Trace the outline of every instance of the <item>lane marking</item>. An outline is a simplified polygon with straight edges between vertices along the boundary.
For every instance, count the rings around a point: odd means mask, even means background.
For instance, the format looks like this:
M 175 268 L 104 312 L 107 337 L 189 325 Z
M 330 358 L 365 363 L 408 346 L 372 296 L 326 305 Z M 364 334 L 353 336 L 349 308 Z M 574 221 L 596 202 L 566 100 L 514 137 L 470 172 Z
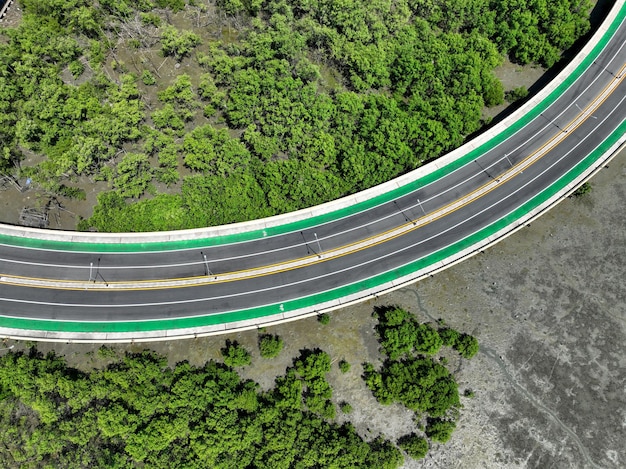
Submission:
M 574 118 L 565 127 L 568 132 L 558 132 L 540 147 L 513 167 L 501 174 L 498 179 L 493 180 L 465 196 L 446 206 L 447 211 L 441 210 L 420 218 L 413 222 L 408 222 L 393 229 L 344 246 L 326 251 L 320 260 L 317 254 L 286 262 L 223 274 L 211 275 L 212 279 L 206 276 L 164 280 L 145 280 L 133 282 L 109 282 L 106 288 L 82 281 L 57 281 L 5 275 L 0 280 L 4 283 L 13 285 L 70 290 L 143 290 L 187 287 L 249 279 L 261 276 L 279 273 L 341 257 L 364 250 L 391 240 L 431 223 L 458 210 L 479 199 L 505 182 L 514 178 L 520 173 L 519 168 L 526 169 L 538 161 L 555 148 L 588 119 L 594 111 L 600 107 L 626 77 L 626 75 L 618 79 L 613 79 L 591 103 L 585 107 L 585 111 Z M 626 69 L 625 64 L 621 70 Z M 614 108 L 609 115 L 614 112 Z
M 591 134 L 584 137 L 571 149 L 554 162 L 543 171 L 527 182 L 516 191 L 508 194 L 491 205 L 441 232 L 393 252 L 383 255 L 378 258 L 365 261 L 357 265 L 349 266 L 340 270 L 305 279 L 276 286 L 233 294 L 166 302 L 117 304 L 109 305 L 93 304 L 59 303 L 6 298 L 0 298 L 0 301 L 25 304 L 31 304 L 47 306 L 104 308 L 109 307 L 115 308 L 130 307 L 145 307 L 197 303 L 231 298 L 239 296 L 261 293 L 301 284 L 312 280 L 316 280 L 346 272 L 355 268 L 359 268 L 395 254 L 412 248 L 435 238 L 458 227 L 497 205 L 521 191 L 559 163 L 577 149 Z M 217 313 L 177 317 L 173 319 L 182 319 L 200 316 L 209 316 L 217 314 L 226 314 L 241 311 L 239 309 L 218 312 Z M 444 246 L 430 253 L 394 268 L 401 268 L 447 248 L 449 246 Z M 604 123 L 626 99 L 626 94 L 600 123 Z M 151 319 L 126 320 L 123 322 L 134 323 L 148 322 L 162 319 Z M 459 242 L 472 236 L 485 227 L 481 227 L 455 242 Z M 517 206 L 492 223 L 496 223 L 518 209 Z M 255 306 L 255 308 L 272 307 L 277 305 L 275 302 Z M 71 323 L 76 321 L 55 318 L 55 321 Z M 50 319 L 34 318 L 28 318 L 37 321 L 47 321 Z M 20 318 L 22 317 L 3 314 L 3 316 L 13 318 Z M 84 321 L 91 323 L 107 323 L 104 321 Z M 307 297 L 297 297 L 289 300 L 294 301 Z M 380 274 L 366 278 L 356 281 L 361 282 Z
M 581 112 L 564 127 L 569 132 L 575 130 L 578 126 L 570 129 L 574 122 L 586 114 L 589 116 L 594 112 L 588 110 L 595 104 L 595 110 L 604 102 L 596 103 L 607 91 L 611 87 L 619 86 L 626 65 L 623 65 L 616 77 L 614 77 L 591 102 L 582 109 L 575 102 L 574 104 Z M 197 266 L 201 266 L 205 261 L 198 261 L 183 263 L 154 265 L 138 266 L 99 266 L 99 270 L 120 270 L 165 268 Z M 560 113 L 539 131 L 520 144 L 502 158 L 497 160 L 485 169 L 491 169 L 498 163 L 533 140 L 538 134 L 544 131 L 548 128 L 572 106 L 571 104 Z M 238 256 L 233 256 L 225 258 L 215 258 L 210 261 L 213 263 L 224 262 L 230 260 L 235 260 L 261 254 L 268 254 L 282 250 L 300 247 L 306 247 L 308 243 L 305 242 L 288 246 L 262 252 Z M 537 150 L 495 178 L 497 179 L 521 166 L 527 160 L 533 157 L 544 148 L 560 137 L 560 133 L 557 133 Z M 62 264 L 55 264 L 37 263 L 7 259 L 0 259 L 12 263 L 27 265 L 33 265 L 63 268 L 76 268 L 84 270 L 91 268 L 87 265 L 75 266 L 70 266 Z M 445 191 L 437 194 L 428 199 L 426 199 L 419 204 L 432 200 L 452 190 L 474 178 L 482 174 L 485 171 L 481 171 L 451 187 Z M 291 261 L 264 265 L 248 269 L 244 269 L 237 272 L 244 272 L 273 267 L 309 258 L 308 256 Z M 320 240 L 326 240 L 338 235 L 369 226 L 374 222 L 354 227 L 332 235 L 320 238 Z M 393 231 L 395 229 L 391 229 L 386 232 L 382 232 L 377 235 L 359 240 L 355 242 L 332 249 L 330 251 L 339 249 L 362 242 L 377 236 Z M 447 204 L 430 213 L 435 214 L 444 210 L 455 204 L 460 198 Z M 184 280 L 196 278 L 200 278 L 200 276 L 195 277 L 183 277 L 175 279 L 160 279 L 164 281 Z M 466 198 L 477 192 L 481 191 L 488 183 L 463 196 Z M 396 212 L 387 216 L 377 219 L 376 222 L 399 215 Z M 154 280 L 134 280 L 134 282 L 156 282 L 160 280 L 156 279 Z M 581 93 L 585 92 L 596 82 L 595 78 Z M 406 209 L 414 209 L 418 204 L 413 204 Z M 119 281 L 114 283 L 129 283 L 129 281 Z M 33 278 L 33 280 L 45 280 L 42 278 Z M 229 271 L 220 275 L 230 275 Z M 15 276 L 18 278 L 30 278 L 26 277 Z M 620 49 L 626 44 L 621 44 Z M 424 218 L 420 216 L 417 220 Z M 398 228 L 403 227 L 400 224 Z

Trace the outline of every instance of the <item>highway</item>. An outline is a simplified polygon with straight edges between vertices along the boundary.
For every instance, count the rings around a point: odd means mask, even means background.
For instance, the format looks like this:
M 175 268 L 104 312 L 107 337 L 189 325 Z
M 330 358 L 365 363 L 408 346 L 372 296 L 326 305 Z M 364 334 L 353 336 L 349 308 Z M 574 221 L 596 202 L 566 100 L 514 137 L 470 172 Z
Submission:
M 359 292 L 389 289 L 389 278 L 405 279 L 410 272 L 437 270 L 448 249 L 464 250 L 480 238 L 507 225 L 513 229 L 518 213 L 527 213 L 532 201 L 536 201 L 568 173 L 589 158 L 608 139 L 622 135 L 626 117 L 626 24 L 623 12 L 618 15 L 618 25 L 607 45 L 581 76 L 552 103 L 501 142 L 455 168 L 442 171 L 441 177 L 432 177 L 394 199 L 371 204 L 367 209 L 334 217 L 316 225 L 283 230 L 281 234 L 261 236 L 245 241 L 229 241 L 227 236 L 187 246 L 147 246 L 145 251 L 130 252 L 76 247 L 69 252 L 8 242 L 0 243 L 0 314 L 6 321 L 0 324 L 0 334 L 19 336 L 18 329 L 28 329 L 22 335 L 42 339 L 52 323 L 55 339 L 88 340 L 91 333 L 118 332 L 117 339 L 164 336 L 162 330 L 173 329 L 204 331 L 203 325 L 214 327 L 224 323 L 270 317 L 289 312 L 306 314 L 327 308 L 336 298 L 359 296 Z M 20 319 L 29 320 L 28 327 L 19 325 Z

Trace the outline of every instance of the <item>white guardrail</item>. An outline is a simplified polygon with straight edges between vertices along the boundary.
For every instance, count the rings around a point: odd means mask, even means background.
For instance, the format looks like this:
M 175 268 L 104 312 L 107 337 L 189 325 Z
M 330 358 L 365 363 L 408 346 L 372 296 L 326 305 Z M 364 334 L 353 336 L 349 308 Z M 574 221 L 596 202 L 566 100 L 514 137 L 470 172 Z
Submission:
M 475 149 L 499 134 L 538 104 L 560 85 L 584 59 L 602 37 L 619 12 L 625 0 L 619 0 L 590 40 L 577 55 L 553 80 L 516 111 L 494 126 L 462 146 L 419 168 L 387 182 L 355 194 L 312 207 L 271 217 L 226 225 L 188 230 L 134 233 L 102 233 L 50 230 L 0 224 L 0 234 L 46 240 L 91 243 L 148 243 L 200 239 L 265 229 L 307 219 L 332 212 L 378 196 L 416 180 L 444 166 Z

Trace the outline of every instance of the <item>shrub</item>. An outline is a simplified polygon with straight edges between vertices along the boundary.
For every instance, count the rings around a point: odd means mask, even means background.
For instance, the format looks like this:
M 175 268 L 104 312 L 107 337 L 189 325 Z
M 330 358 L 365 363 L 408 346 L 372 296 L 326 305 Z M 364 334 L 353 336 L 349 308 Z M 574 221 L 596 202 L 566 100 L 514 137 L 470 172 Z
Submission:
M 141 79 L 144 84 L 145 85 L 149 86 L 157 84 L 156 83 L 156 79 L 150 71 L 146 70 L 145 69 L 142 73 Z
M 394 360 L 412 351 L 416 343 L 417 337 L 416 329 L 420 326 L 415 319 L 410 313 L 399 307 L 385 307 L 376 309 L 374 316 L 378 319 L 379 323 L 375 328 L 380 338 L 380 343 L 384 351 L 390 359 Z
M 130 49 L 138 49 L 141 47 L 141 43 L 138 39 L 134 38 L 130 38 L 132 39 L 129 39 L 127 44 Z
M 436 330 L 427 324 L 420 324 L 415 329 L 415 337 L 414 348 L 417 353 L 432 355 L 437 353 L 443 344 L 443 341 Z
M 503 103 L 504 99 L 504 91 L 502 83 L 495 76 L 491 76 L 491 79 L 487 81 L 486 85 L 484 89 L 483 96 L 484 102 L 487 107 L 495 106 Z
M 339 368 L 341 371 L 341 372 L 345 373 L 349 371 L 351 367 L 350 363 L 344 360 L 341 360 L 338 364 Z
M 319 315 L 318 316 L 318 321 L 322 324 L 327 325 L 330 321 L 330 317 L 327 313 L 323 313 Z
M 370 442 L 364 441 L 349 422 L 339 424 L 302 408 L 302 381 L 291 371 L 276 380 L 276 384 L 265 392 L 252 380 L 243 380 L 235 370 L 212 360 L 197 368 L 184 360 L 170 369 L 165 358 L 151 352 L 131 353 L 99 365 L 103 368 L 81 371 L 68 367 L 63 358 L 38 351 L 32 342 L 25 342 L 27 350 L 4 354 L 0 357 L 3 428 L 11 428 L 11 434 L 2 436 L 3 447 L 0 457 L 4 467 L 23 467 L 14 460 L 45 461 L 44 467 L 170 467 L 174 468 L 213 467 L 233 468 L 238 467 L 356 467 L 391 469 L 399 467 L 403 460 L 400 450 L 390 442 L 379 437 Z M 322 402 L 321 409 L 324 415 L 334 415 L 334 405 L 329 402 Z M 11 419 L 17 408 L 24 417 Z M 104 346 L 99 353 L 107 354 L 110 349 Z
M 334 419 L 336 415 L 336 411 L 335 407 L 332 402 L 328 399 L 320 395 L 316 394 L 308 394 L 305 399 L 305 403 L 310 411 L 315 413 L 326 419 L 330 420 Z
M 400 402 L 410 410 L 426 413 L 434 417 L 440 417 L 447 415 L 448 411 L 460 406 L 457 383 L 454 378 L 444 366 L 436 363 L 430 358 L 410 358 L 400 361 L 386 361 L 380 371 L 376 371 L 371 364 L 364 364 L 364 377 L 366 384 L 380 403 L 386 405 L 396 402 Z
M 161 18 L 157 15 L 153 13 L 145 13 L 141 12 L 140 15 L 141 22 L 145 25 L 151 25 L 155 27 L 159 27 L 161 24 Z
M 443 345 L 449 347 L 453 347 L 457 341 L 459 337 L 459 332 L 453 329 L 448 328 L 444 328 L 439 330 L 439 335 L 443 341 Z
M 80 60 L 76 60 L 69 63 L 68 67 L 71 73 L 74 78 L 77 78 L 84 72 L 85 66 Z
M 378 318 L 379 323 L 376 327 L 384 352 L 388 355 L 391 360 L 396 360 L 404 355 L 412 353 L 432 355 L 438 352 L 444 342 L 440 336 L 436 329 L 427 324 L 420 324 L 410 312 L 398 307 L 386 307 L 384 308 L 378 308 L 373 315 Z
M 189 54 L 193 48 L 200 43 L 200 37 L 196 34 L 190 31 L 178 31 L 174 26 L 167 26 L 162 33 L 161 40 L 162 51 L 164 56 L 174 56 L 178 59 Z
M 428 442 L 423 438 L 413 433 L 406 435 L 402 436 L 397 442 L 399 447 L 407 453 L 411 458 L 416 460 L 424 458 L 428 451 L 429 447 Z
M 580 197 L 590 192 L 592 188 L 590 183 L 589 182 L 585 182 L 575 190 L 572 194 L 573 197 Z
M 86 200 L 86 193 L 84 189 L 80 188 L 70 187 L 63 184 L 59 187 L 58 192 L 62 195 L 68 198 L 80 200 Z
M 505 98 L 507 102 L 512 103 L 525 98 L 528 96 L 528 90 L 523 86 L 522 86 L 506 92 L 505 94 Z
M 114 184 L 119 194 L 124 197 L 131 198 L 137 198 L 142 195 L 147 188 L 153 176 L 153 172 L 148 158 L 145 154 L 127 153 L 120 162 L 117 167 L 117 175 L 114 180 Z
M 125 73 L 128 71 L 128 67 L 126 65 L 124 61 L 119 60 L 112 60 L 111 63 L 111 68 L 115 71 L 119 73 Z
M 331 370 L 331 363 L 330 356 L 326 353 L 319 349 L 306 349 L 301 351 L 300 357 L 294 359 L 294 367 L 289 369 L 288 373 L 293 373 L 292 377 L 301 379 L 306 391 L 304 395 L 304 400 L 306 405 L 310 411 L 319 415 L 324 418 L 331 420 L 335 418 L 336 409 L 334 405 L 330 400 L 332 396 L 332 389 L 324 376 Z
M 300 357 L 294 360 L 294 369 L 305 381 L 309 381 L 314 378 L 321 377 L 330 371 L 330 356 L 324 351 L 318 349 L 302 351 Z
M 224 358 L 224 363 L 229 366 L 233 367 L 249 365 L 251 362 L 251 357 L 249 352 L 242 346 L 235 341 L 233 342 L 227 339 L 225 347 L 221 349 L 221 353 Z
M 273 358 L 277 356 L 281 351 L 283 347 L 283 339 L 276 335 L 265 334 L 259 337 L 259 348 L 261 357 L 266 358 Z
M 112 348 L 105 345 L 102 345 L 98 350 L 98 355 L 99 357 L 104 359 L 111 358 L 115 358 L 117 355 L 116 351 Z
M 342 402 L 339 407 L 342 412 L 342 413 L 347 414 L 351 413 L 353 410 L 352 406 L 348 403 L 346 402 Z
M 457 424 L 453 421 L 438 419 L 430 420 L 426 429 L 426 435 L 432 440 L 441 443 L 446 443 L 450 438 Z
M 455 344 L 454 347 L 463 357 L 469 359 L 473 357 L 479 350 L 479 346 L 478 342 L 476 338 L 468 334 L 461 334 Z

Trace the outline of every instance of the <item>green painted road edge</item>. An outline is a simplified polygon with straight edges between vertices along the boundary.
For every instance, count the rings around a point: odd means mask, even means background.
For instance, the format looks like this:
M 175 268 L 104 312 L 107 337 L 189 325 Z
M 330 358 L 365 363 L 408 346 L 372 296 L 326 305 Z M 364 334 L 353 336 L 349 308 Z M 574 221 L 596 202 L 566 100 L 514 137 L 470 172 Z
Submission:
M 187 240 L 179 240 L 148 243 L 93 243 L 77 241 L 64 241 L 46 240 L 0 234 L 0 243 L 24 247 L 68 251 L 80 251 L 104 253 L 111 252 L 147 252 L 201 248 L 219 245 L 231 244 L 308 229 L 312 227 L 346 217 L 396 199 L 435 181 L 440 178 L 479 157 L 507 139 L 539 115 L 550 105 L 576 80 L 582 75 L 604 48 L 626 16 L 626 4 L 625 2 L 605 33 L 592 50 L 581 62 L 572 73 L 545 98 L 523 116 L 500 133 L 481 145 L 443 167 L 403 186 L 367 200 L 329 213 L 286 224 L 234 234 Z
M 617 129 L 584 159 L 549 187 L 513 211 L 490 225 L 455 243 L 425 257 L 383 274 L 335 289 L 298 299 L 275 304 L 238 311 L 185 318 L 129 322 L 71 322 L 0 317 L 0 327 L 55 332 L 88 333 L 126 333 L 195 328 L 249 320 L 299 310 L 342 298 L 384 284 L 427 268 L 448 258 L 488 238 L 503 229 L 513 225 L 522 218 L 563 190 L 590 168 L 618 142 L 626 132 L 626 119 Z

